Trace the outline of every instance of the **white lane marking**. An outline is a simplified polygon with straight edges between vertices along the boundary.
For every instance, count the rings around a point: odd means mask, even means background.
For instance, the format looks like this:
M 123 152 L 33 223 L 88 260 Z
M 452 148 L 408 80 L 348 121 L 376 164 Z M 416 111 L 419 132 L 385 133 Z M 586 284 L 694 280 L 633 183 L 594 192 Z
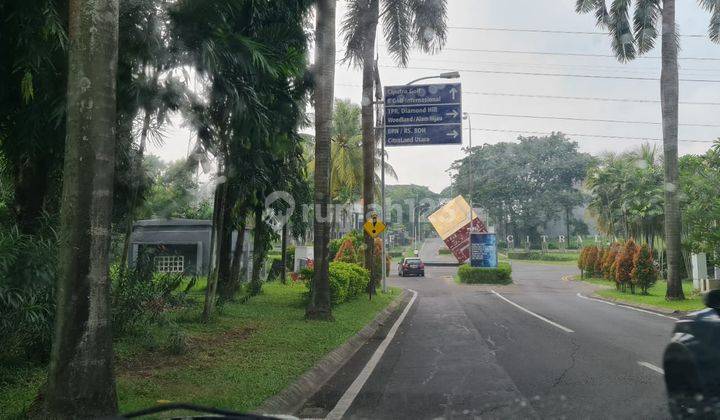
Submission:
M 361 372 L 346 391 L 332 410 L 326 417 L 326 420 L 332 420 L 341 419 L 345 414 L 376 367 L 390 343 L 393 339 L 399 327 L 402 323 L 417 297 L 417 292 L 411 289 L 408 289 L 413 295 L 401 314 L 388 332 L 385 338 L 378 347 L 373 355 Z
M 568 333 L 573 333 L 574 331 L 557 323 L 546 318 L 527 309 L 516 303 L 511 301 L 503 296 L 497 292 L 493 290 L 490 291 L 501 299 L 523 311 L 541 320 L 562 330 Z
M 652 364 L 648 362 L 641 361 L 637 361 L 638 365 L 645 367 L 658 373 L 662 375 L 664 375 L 664 371 L 663 369 Z
M 621 307 L 632 310 L 649 314 L 651 314 L 656 316 L 674 320 L 679 320 L 679 318 L 670 316 L 655 312 L 643 309 L 608 301 L 585 296 L 578 292 L 577 296 L 583 299 L 590 300 L 597 302 L 608 304 L 608 305 Z

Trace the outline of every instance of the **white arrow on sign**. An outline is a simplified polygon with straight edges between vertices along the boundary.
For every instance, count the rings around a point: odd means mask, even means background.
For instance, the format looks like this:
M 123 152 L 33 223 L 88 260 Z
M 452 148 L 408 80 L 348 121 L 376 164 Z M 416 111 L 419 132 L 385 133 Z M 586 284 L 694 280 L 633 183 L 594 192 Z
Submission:
M 451 93 L 453 101 L 454 100 L 456 99 L 456 95 L 458 92 L 458 90 L 456 88 L 452 87 L 449 92 Z
M 457 110 L 453 110 L 452 112 L 446 113 L 446 116 L 449 116 L 453 118 L 456 118 L 459 114 Z
M 459 133 L 457 131 L 453 129 L 453 131 L 446 133 L 446 135 L 454 138 L 454 139 L 458 137 L 459 135 Z

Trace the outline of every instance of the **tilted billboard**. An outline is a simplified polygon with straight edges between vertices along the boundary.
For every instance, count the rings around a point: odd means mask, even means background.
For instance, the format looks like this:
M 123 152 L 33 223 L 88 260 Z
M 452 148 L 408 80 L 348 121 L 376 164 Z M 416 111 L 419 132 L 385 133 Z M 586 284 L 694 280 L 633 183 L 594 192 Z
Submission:
M 469 257 L 469 244 L 470 240 L 469 236 L 470 226 L 470 207 L 466 200 L 461 196 L 457 196 L 428 217 L 428 219 L 436 231 L 459 262 L 465 262 Z M 472 214 L 472 225 L 477 232 L 487 232 L 487 228 L 484 222 L 480 220 L 474 212 Z

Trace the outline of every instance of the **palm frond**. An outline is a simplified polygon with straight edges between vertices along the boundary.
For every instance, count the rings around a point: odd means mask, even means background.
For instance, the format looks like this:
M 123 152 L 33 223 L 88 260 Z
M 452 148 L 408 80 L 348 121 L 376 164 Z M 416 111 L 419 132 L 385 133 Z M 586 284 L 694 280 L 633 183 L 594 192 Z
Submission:
M 634 43 L 634 39 L 629 19 L 629 11 L 631 0 L 613 0 L 610 11 L 610 20 L 608 25 L 608 29 L 612 38 L 612 47 L 615 54 L 619 61 L 624 62 L 633 60 L 636 56 L 636 49 Z
M 638 0 L 634 12 L 634 23 L 635 41 L 637 45 L 638 54 L 643 54 L 649 51 L 654 47 L 658 34 L 657 26 L 661 11 L 661 7 L 660 0 Z
M 388 50 L 398 64 L 404 67 L 408 64 L 409 55 L 413 40 L 411 36 L 413 28 L 413 22 L 409 5 L 407 0 L 384 0 L 381 13 L 383 30 Z
M 589 13 L 593 11 L 595 12 L 597 26 L 604 28 L 608 28 L 607 27 L 610 21 L 609 14 L 606 4 L 605 0 L 576 0 L 576 12 L 582 14 Z
M 413 34 L 414 41 L 423 52 L 430 53 L 435 53 L 444 47 L 447 40 L 447 0 L 409 0 L 410 8 L 412 12 L 413 20 Z
M 710 23 L 708 29 L 709 36 L 712 41 L 716 43 L 720 43 L 720 0 L 698 0 L 701 7 L 711 13 Z
M 362 56 L 366 27 L 365 22 L 366 12 L 370 4 L 370 0 L 351 0 L 347 6 L 348 10 L 341 24 L 341 34 L 343 37 L 346 49 L 342 62 L 358 67 L 362 66 Z

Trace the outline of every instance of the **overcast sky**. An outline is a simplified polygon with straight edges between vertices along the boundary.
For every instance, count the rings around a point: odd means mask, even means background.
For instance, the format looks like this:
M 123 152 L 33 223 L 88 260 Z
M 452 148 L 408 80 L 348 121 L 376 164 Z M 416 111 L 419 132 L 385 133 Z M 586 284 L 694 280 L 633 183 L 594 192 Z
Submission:
M 595 31 L 593 15 L 576 15 L 573 0 L 448 0 L 450 28 L 446 50 L 434 56 L 414 53 L 407 69 L 396 68 L 380 43 L 381 80 L 384 85 L 402 85 L 413 79 L 449 70 L 460 70 L 464 93 L 463 112 L 474 113 L 652 122 L 657 125 L 615 123 L 472 115 L 473 145 L 516 140 L 518 133 L 482 131 L 482 129 L 593 134 L 611 136 L 661 138 L 660 105 L 656 103 L 612 102 L 486 95 L 479 93 L 488 93 L 640 99 L 659 100 L 659 81 L 474 73 L 469 70 L 660 78 L 660 59 L 643 58 L 629 64 L 621 64 L 609 57 L 589 57 L 458 51 L 453 49 L 472 49 L 597 54 L 610 54 L 609 36 L 476 30 L 461 29 L 457 27 Z M 447 168 L 464 153 L 459 145 L 389 148 L 389 160 L 399 175 L 397 183 L 426 185 L 437 192 L 450 184 Z M 713 44 L 705 37 L 682 36 L 681 41 L 680 79 L 720 80 L 720 46 Z M 720 105 L 680 105 L 680 139 L 711 140 L 720 137 L 720 128 L 683 126 L 682 124 L 720 124 L 717 118 Z M 706 33 L 708 15 L 692 0 L 678 0 L 677 19 L 682 35 Z M 176 124 L 168 130 L 166 145 L 149 150 L 167 160 L 185 158 L 192 133 Z M 720 83 L 680 81 L 680 101 L 720 103 Z M 336 76 L 336 97 L 360 102 L 361 72 L 338 64 Z M 618 151 L 638 147 L 643 141 L 571 136 L 583 151 L 595 154 L 610 150 Z M 711 144 L 680 142 L 680 153 L 702 153 Z M 345 13 L 345 2 L 340 1 L 338 9 L 338 24 Z M 717 60 L 683 60 L 682 57 L 709 57 Z M 660 54 L 659 39 L 657 49 L 648 55 L 655 58 Z M 465 125 L 463 144 L 468 145 L 468 131 Z M 338 37 L 338 50 L 343 47 Z

